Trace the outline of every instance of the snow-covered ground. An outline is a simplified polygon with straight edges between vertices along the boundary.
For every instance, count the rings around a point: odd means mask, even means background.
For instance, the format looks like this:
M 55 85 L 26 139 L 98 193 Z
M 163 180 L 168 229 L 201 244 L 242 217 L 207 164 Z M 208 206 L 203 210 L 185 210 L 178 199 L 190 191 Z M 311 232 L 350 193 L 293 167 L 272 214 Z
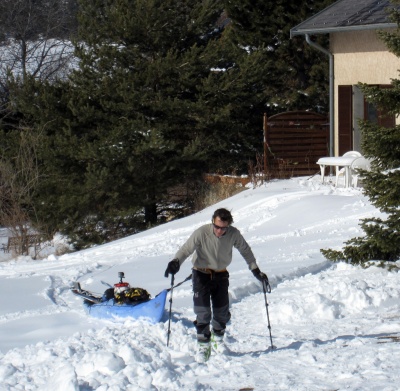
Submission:
M 343 263 L 333 264 L 326 261 L 320 252 L 321 248 L 341 248 L 344 241 L 362 234 L 358 219 L 380 214 L 363 195 L 361 189 L 337 189 L 330 184 L 320 184 L 320 176 L 270 182 L 257 189 L 250 189 L 194 215 L 106 245 L 58 257 L 51 255 L 39 262 L 26 258 L 7 260 L 7 254 L 0 254 L 0 337 L 0 390 L 99 391 L 136 390 L 400 390 L 400 274 L 375 267 L 364 269 Z M 229 350 L 225 355 L 213 355 L 206 364 L 198 364 L 193 357 L 195 348 L 194 317 L 191 301 L 191 283 L 187 282 L 174 290 L 170 342 L 167 348 L 168 301 L 162 323 L 151 325 L 143 320 L 105 321 L 90 318 L 84 312 L 81 299 L 72 294 L 69 289 L 73 281 L 79 281 L 84 288 L 101 293 L 108 287 L 104 283 L 118 283 L 118 272 L 123 271 L 130 285 L 144 287 L 154 296 L 171 284 L 164 274 L 167 263 L 195 228 L 210 221 L 212 213 L 218 207 L 226 207 L 232 211 L 235 223 L 252 247 L 260 267 L 270 278 L 272 293 L 267 295 L 272 337 L 276 349 L 271 351 L 265 301 L 261 286 L 251 273 L 236 250 L 229 270 L 232 319 L 227 329 L 226 343 Z M 190 274 L 190 263 L 188 259 L 174 281 L 179 282 Z

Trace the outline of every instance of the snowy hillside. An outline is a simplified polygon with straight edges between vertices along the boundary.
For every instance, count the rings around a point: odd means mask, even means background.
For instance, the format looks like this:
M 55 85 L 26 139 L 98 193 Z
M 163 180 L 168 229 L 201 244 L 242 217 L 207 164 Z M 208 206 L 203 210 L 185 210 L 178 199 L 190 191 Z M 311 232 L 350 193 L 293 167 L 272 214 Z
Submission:
M 400 273 L 386 271 L 375 267 L 363 269 L 342 263 L 332 264 L 325 260 L 319 250 L 323 248 L 340 248 L 347 239 L 362 234 L 358 224 L 360 218 L 380 215 L 358 189 L 337 189 L 328 184 L 320 185 L 320 177 L 274 181 L 256 189 L 250 189 L 194 215 L 106 245 L 59 257 L 51 256 L 41 262 L 25 258 L 0 263 L 0 390 L 98 391 L 135 390 L 382 390 L 400 390 Z M 268 274 L 273 291 L 267 295 L 273 343 L 278 348 L 271 351 L 264 296 L 260 286 L 237 251 L 229 270 L 232 320 L 228 326 L 226 336 L 228 351 L 225 355 L 213 355 L 205 365 L 195 362 L 193 356 L 196 344 L 191 300 L 191 283 L 187 282 L 175 289 L 173 294 L 170 346 L 166 347 L 168 319 L 168 305 L 162 322 L 152 326 L 144 321 L 102 321 L 88 317 L 83 310 L 82 300 L 72 294 L 69 288 L 74 281 L 79 281 L 83 287 L 101 293 L 110 285 L 118 281 L 118 272 L 123 271 L 130 285 L 144 287 L 154 296 L 171 284 L 163 275 L 167 264 L 195 228 L 210 221 L 212 213 L 218 207 L 225 207 L 231 210 L 237 227 L 252 247 L 261 270 Z M 183 281 L 191 272 L 189 259 L 177 274 L 175 282 Z

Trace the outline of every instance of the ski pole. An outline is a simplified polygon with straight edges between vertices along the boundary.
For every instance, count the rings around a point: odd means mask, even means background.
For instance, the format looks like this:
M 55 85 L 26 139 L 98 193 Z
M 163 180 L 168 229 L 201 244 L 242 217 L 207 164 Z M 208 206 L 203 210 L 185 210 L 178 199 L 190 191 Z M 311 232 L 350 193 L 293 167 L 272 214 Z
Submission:
M 169 346 L 169 342 L 171 330 L 170 330 L 172 311 L 172 302 L 174 283 L 174 274 L 171 274 L 171 280 L 170 297 L 169 301 L 170 305 L 169 310 L 169 320 L 168 324 L 167 343 L 167 347 Z
M 272 337 L 270 321 L 269 314 L 267 298 L 266 292 L 271 293 L 271 288 L 269 283 L 268 280 L 263 280 L 263 283 L 262 281 L 264 296 L 266 309 L 268 324 L 269 334 L 270 336 L 271 350 L 275 348 L 272 341 Z

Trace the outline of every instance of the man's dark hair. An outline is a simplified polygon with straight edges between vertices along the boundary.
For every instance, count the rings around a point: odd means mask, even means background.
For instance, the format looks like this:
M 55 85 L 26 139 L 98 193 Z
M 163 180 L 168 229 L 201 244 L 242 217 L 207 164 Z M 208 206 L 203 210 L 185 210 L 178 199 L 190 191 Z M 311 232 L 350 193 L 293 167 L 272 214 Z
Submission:
M 233 222 L 233 218 L 231 214 L 231 212 L 224 208 L 220 208 L 215 211 L 212 217 L 212 221 L 213 221 L 218 217 L 223 221 L 228 223 L 230 226 Z

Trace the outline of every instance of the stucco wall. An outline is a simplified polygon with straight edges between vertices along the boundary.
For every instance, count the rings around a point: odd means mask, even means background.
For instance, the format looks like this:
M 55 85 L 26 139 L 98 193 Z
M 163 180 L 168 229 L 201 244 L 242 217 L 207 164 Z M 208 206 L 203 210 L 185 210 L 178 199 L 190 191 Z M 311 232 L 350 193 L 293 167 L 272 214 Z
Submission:
M 334 57 L 334 102 L 335 114 L 334 118 L 335 124 L 335 153 L 337 156 L 338 136 L 338 96 L 337 98 L 338 85 L 355 85 L 359 82 L 370 84 L 390 84 L 392 78 L 399 78 L 400 63 L 400 59 L 393 54 L 389 52 L 383 41 L 380 40 L 375 30 L 333 33 L 330 36 L 330 50 Z M 396 122 L 399 123 L 399 117 Z
M 344 32 L 331 34 L 331 51 L 334 55 L 335 81 L 335 85 L 353 85 L 359 82 L 364 82 L 370 84 L 390 84 L 390 79 L 398 77 L 400 66 L 400 59 L 388 51 L 384 43 L 378 37 L 375 30 L 365 30 L 367 31 Z

